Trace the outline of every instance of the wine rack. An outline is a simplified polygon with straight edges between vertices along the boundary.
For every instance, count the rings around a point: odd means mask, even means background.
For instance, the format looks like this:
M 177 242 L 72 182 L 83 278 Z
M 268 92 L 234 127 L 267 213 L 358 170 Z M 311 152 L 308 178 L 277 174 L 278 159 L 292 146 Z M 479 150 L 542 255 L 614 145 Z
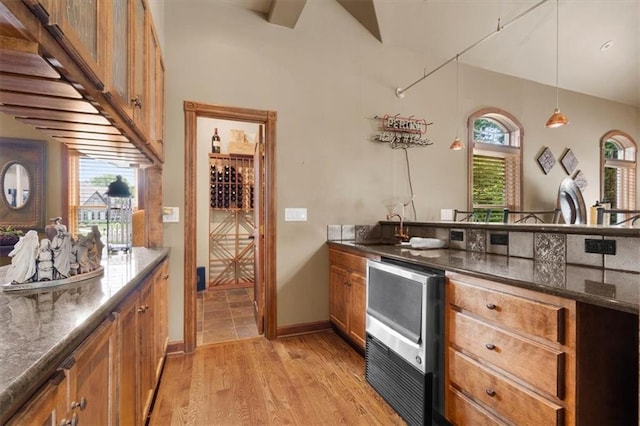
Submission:
M 253 156 L 217 154 L 209 154 L 210 211 L 209 218 L 209 271 L 208 288 L 235 288 L 252 286 L 254 279 L 254 216 L 253 209 L 254 173 Z
M 254 172 L 252 156 L 233 156 L 217 154 L 209 154 L 210 174 L 210 208 L 215 209 L 235 209 L 250 210 L 254 208 L 254 181 L 253 176 Z

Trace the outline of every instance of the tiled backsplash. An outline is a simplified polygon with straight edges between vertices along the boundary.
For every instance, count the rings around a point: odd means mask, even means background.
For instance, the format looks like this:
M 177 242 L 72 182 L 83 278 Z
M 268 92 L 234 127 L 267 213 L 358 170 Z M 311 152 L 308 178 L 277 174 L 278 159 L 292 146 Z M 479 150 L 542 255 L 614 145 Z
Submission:
M 593 267 L 624 271 L 640 272 L 640 238 L 636 237 L 552 232 L 489 230 L 481 228 L 447 228 L 435 226 L 410 224 L 405 230 L 411 236 L 438 238 L 445 241 L 447 248 L 476 252 L 496 254 L 518 258 L 533 259 L 540 262 L 540 268 L 565 268 L 565 264 L 583 265 Z M 397 225 L 379 224 L 373 225 L 327 225 L 327 240 L 341 240 L 361 242 L 366 241 L 394 241 Z M 585 247 L 585 240 L 615 240 L 615 254 L 587 253 Z M 538 271 L 543 275 L 549 271 Z

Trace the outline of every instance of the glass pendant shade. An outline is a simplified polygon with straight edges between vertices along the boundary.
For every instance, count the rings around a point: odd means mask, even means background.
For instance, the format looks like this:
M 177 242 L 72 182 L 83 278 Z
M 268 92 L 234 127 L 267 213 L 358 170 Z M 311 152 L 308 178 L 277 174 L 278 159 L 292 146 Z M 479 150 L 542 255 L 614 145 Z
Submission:
M 462 150 L 465 146 L 463 142 L 458 138 L 460 137 L 456 137 L 450 146 L 450 149 L 453 150 Z
M 562 113 L 558 108 L 555 108 L 554 112 L 552 115 L 547 121 L 545 125 L 546 128 L 555 128 L 563 126 L 569 123 L 567 116 Z

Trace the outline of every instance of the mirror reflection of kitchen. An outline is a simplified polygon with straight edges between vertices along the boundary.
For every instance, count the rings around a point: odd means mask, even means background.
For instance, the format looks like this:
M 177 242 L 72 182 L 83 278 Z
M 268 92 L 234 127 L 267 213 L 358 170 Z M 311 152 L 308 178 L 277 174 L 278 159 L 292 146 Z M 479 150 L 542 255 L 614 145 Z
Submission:
M 26 168 L 22 165 L 18 163 L 14 163 L 6 169 L 3 179 L 4 196 L 8 204 L 12 207 L 17 209 L 26 204 L 29 198 L 30 188 L 30 183 L 28 174 Z

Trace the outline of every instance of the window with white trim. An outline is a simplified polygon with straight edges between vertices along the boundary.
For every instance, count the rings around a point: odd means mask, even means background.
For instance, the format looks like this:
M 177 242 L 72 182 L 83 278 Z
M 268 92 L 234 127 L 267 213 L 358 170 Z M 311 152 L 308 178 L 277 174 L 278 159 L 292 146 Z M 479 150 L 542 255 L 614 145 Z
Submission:
M 502 222 L 503 209 L 521 210 L 522 178 L 522 152 L 521 148 L 523 129 L 516 119 L 507 112 L 493 108 L 487 108 L 476 112 L 470 116 L 468 121 L 469 141 L 468 147 L 469 151 L 469 206 L 473 211 L 491 209 L 490 222 Z
M 606 203 L 611 203 L 611 208 L 620 209 L 636 209 L 636 179 L 637 163 L 636 159 L 637 145 L 630 135 L 620 131 L 611 131 L 604 135 L 600 142 L 601 158 L 601 200 Z

